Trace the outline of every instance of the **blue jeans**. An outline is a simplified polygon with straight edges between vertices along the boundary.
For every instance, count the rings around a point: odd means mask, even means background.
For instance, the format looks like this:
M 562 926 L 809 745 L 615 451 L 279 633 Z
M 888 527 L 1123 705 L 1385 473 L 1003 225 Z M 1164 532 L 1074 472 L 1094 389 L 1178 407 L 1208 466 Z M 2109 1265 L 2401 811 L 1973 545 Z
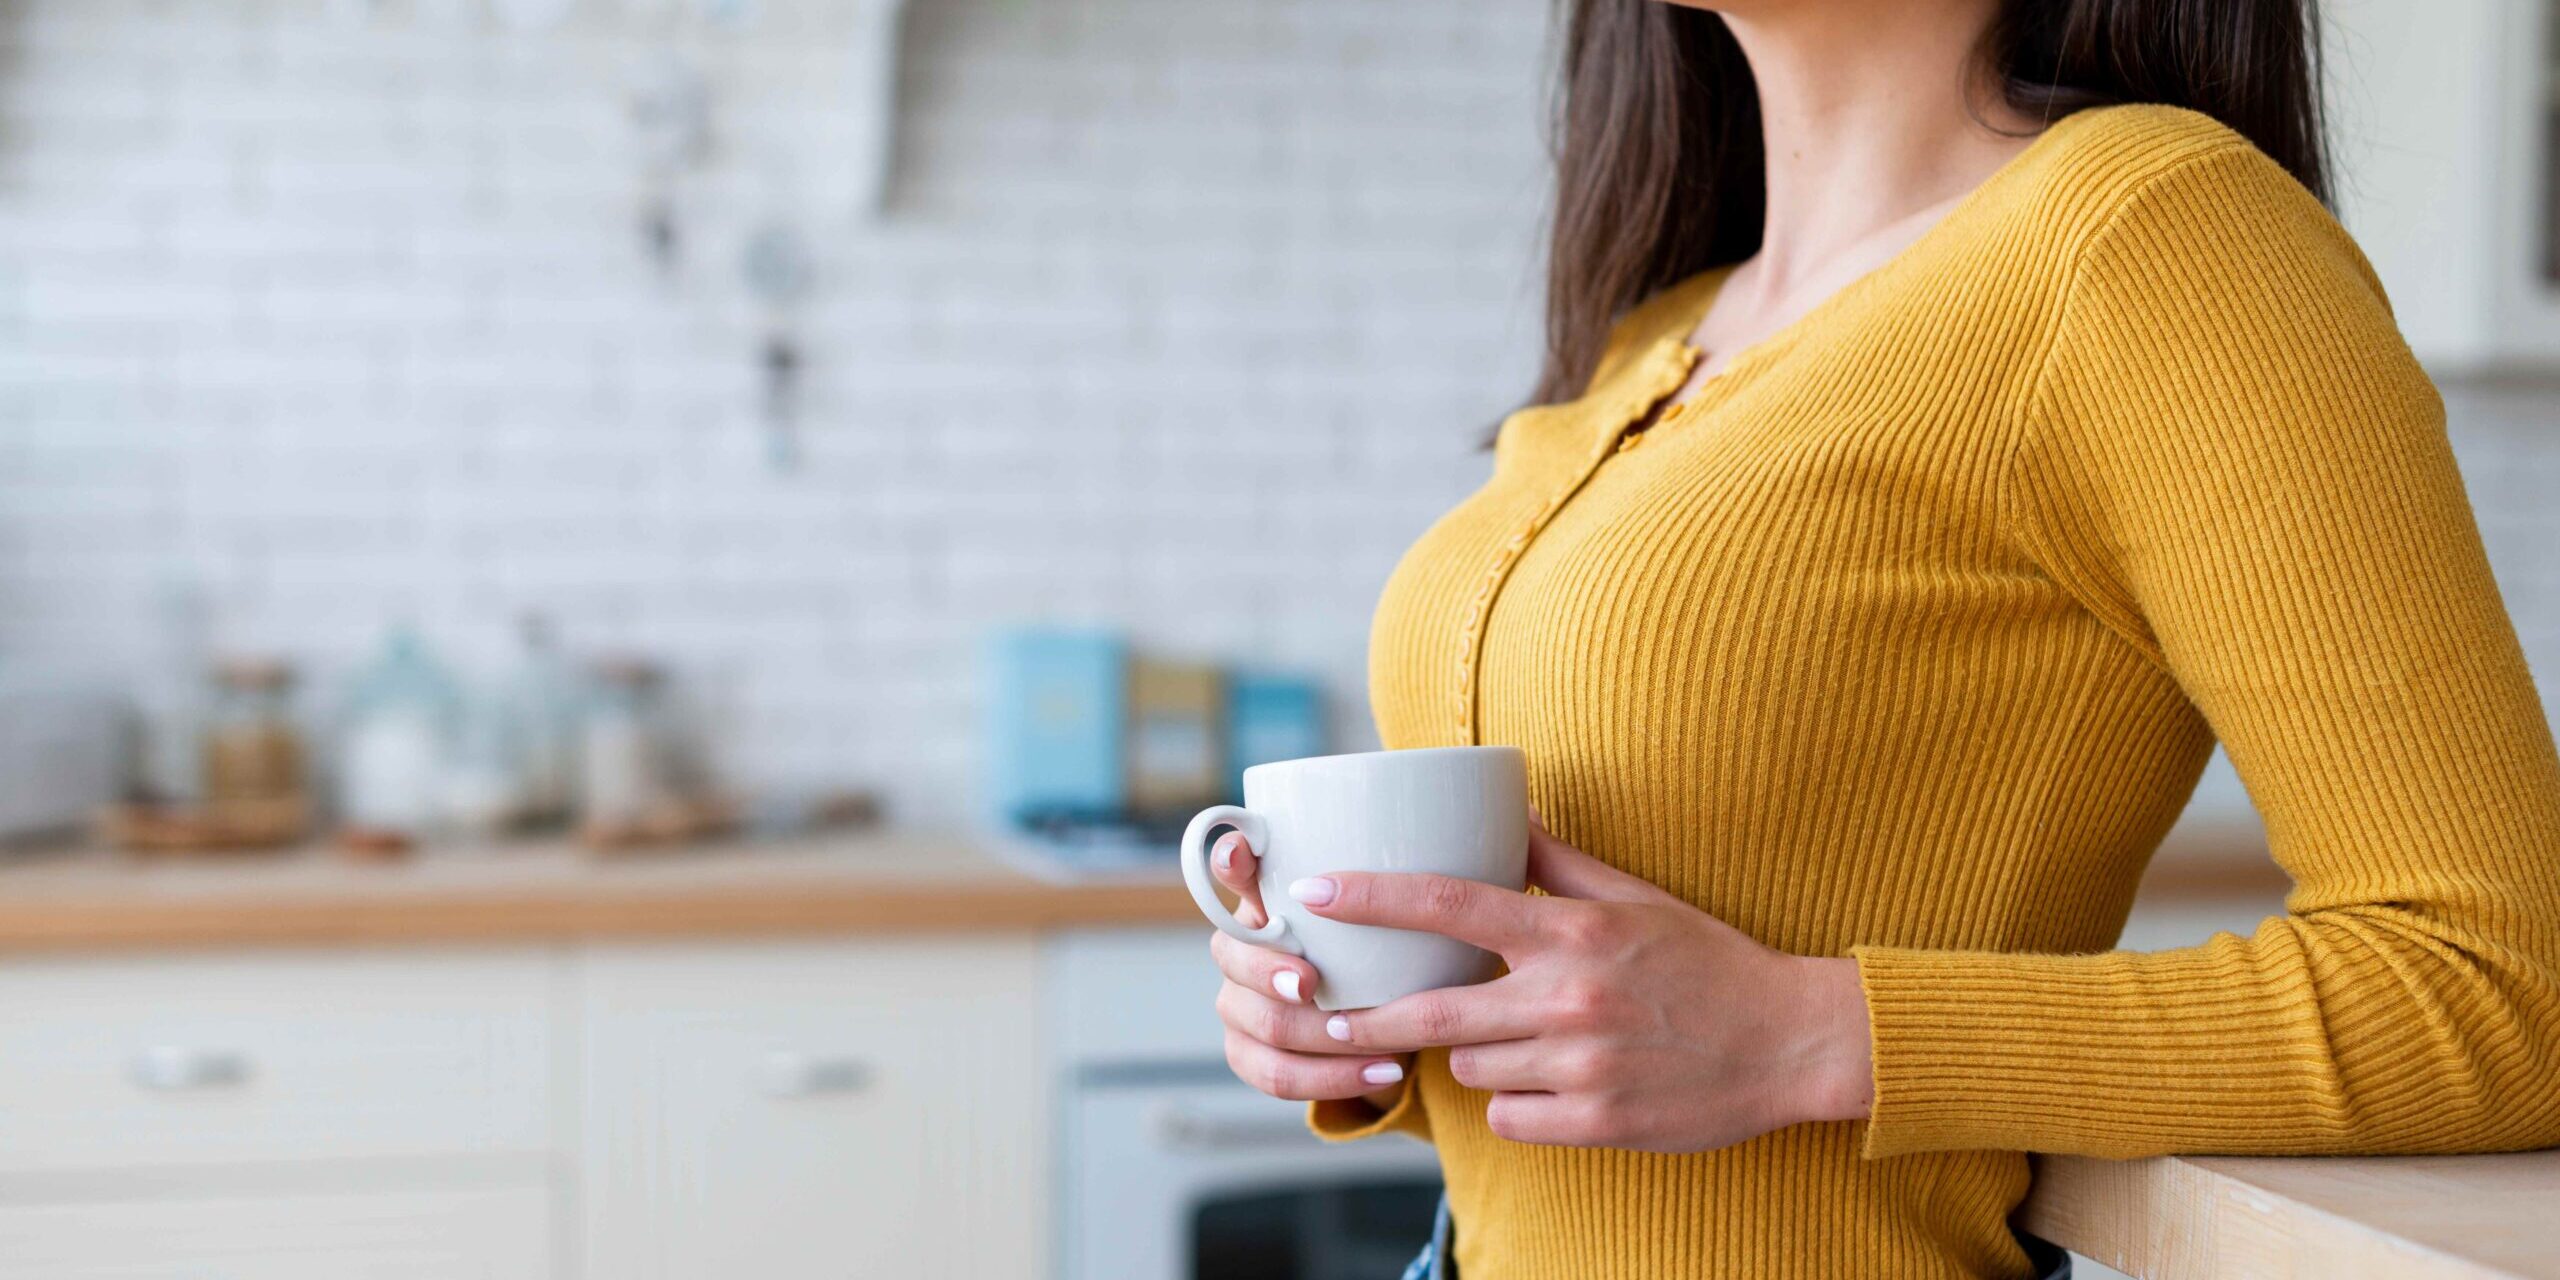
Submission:
M 1444 1194 L 1437 1210 L 1432 1238 L 1405 1270 L 1401 1280 L 1457 1280 L 1457 1268 L 1450 1250 L 1453 1234 L 1449 1205 Z M 2069 1280 L 2073 1268 L 2068 1252 L 2043 1240 L 2011 1228 L 2033 1264 L 2039 1268 L 2040 1280 Z
M 1452 1235 L 1450 1209 L 1445 1193 L 1438 1206 L 1431 1239 L 1404 1271 L 1401 1280 L 1455 1280 L 1456 1266 L 1450 1251 Z

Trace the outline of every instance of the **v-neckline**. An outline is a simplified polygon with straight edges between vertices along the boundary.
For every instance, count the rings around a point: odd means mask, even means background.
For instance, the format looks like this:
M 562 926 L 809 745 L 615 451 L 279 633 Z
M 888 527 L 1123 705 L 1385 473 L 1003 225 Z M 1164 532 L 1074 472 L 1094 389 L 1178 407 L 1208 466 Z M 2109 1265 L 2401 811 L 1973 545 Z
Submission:
M 1951 205 L 1945 213 L 1887 258 L 1835 289 L 1802 314 L 1737 351 L 1721 370 L 1703 379 L 1686 399 L 1645 405 L 1621 430 L 1621 436 L 1637 429 L 1648 434 L 1714 400 L 1735 383 L 1737 374 L 1764 364 L 1822 322 L 1900 271 L 1976 212 L 1994 191 L 2026 167 L 2028 161 L 2079 118 L 2105 109 L 2087 107 L 2052 122 Z M 1711 356 L 1689 340 L 1715 303 L 1737 264 L 1725 264 L 1701 273 L 1704 283 L 1671 332 L 1659 341 L 1670 346 L 1683 371 L 1682 380 L 1665 394 L 1677 395 L 1689 372 Z

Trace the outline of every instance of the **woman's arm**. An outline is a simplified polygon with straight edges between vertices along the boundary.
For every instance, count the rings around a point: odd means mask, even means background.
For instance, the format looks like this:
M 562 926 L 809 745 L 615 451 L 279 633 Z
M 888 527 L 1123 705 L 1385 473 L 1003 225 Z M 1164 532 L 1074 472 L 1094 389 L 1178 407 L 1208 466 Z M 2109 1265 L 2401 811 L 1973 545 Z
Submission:
M 2548 724 L 2498 596 L 2444 434 L 2441 404 L 2399 338 L 2369 268 L 2324 213 L 2264 158 L 2239 145 L 2169 171 L 2131 199 L 2087 249 L 2009 477 L 2013 531 L 2044 570 L 2173 678 L 2215 729 L 2266 821 L 2272 853 L 2297 881 L 2284 914 L 2241 936 L 2156 954 L 2043 956 L 1855 948 L 1872 1022 L 1875 1092 L 1867 1154 L 1985 1147 L 2122 1156 L 2169 1152 L 2418 1152 L 2525 1148 L 2560 1143 L 2560 773 Z

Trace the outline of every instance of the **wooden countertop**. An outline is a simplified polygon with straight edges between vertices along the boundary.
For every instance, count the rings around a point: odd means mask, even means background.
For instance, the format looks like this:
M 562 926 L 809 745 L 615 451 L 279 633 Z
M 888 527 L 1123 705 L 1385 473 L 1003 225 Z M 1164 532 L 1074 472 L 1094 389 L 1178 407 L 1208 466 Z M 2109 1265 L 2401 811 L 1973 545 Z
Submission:
M 474 941 L 980 931 L 1203 922 L 1169 866 L 1160 877 L 1050 884 L 999 862 L 963 838 L 897 834 L 733 844 L 599 860 L 564 842 L 478 848 L 429 848 L 400 863 L 369 866 L 320 850 L 188 860 L 146 859 L 102 851 L 0 855 L 0 952 L 123 950 L 234 945 L 406 944 Z
M 2017 1221 L 2035 1234 L 2145 1280 L 2204 1280 L 2223 1277 L 2287 1276 L 2345 1280 L 2467 1280 L 2560 1278 L 2560 1149 L 2528 1153 L 2430 1157 L 2174 1157 L 2122 1162 L 2079 1157 L 2037 1157 L 2035 1186 Z
M 1051 884 L 999 859 L 972 837 L 901 832 L 722 844 L 599 860 L 565 841 L 479 847 L 432 846 L 391 865 L 354 862 L 322 849 L 181 859 L 143 858 L 100 850 L 0 854 L 0 953 L 256 945 L 373 944 L 1046 929 L 1063 927 L 1203 923 L 1169 865 L 1149 875 Z M 2288 882 L 2247 831 L 2164 846 L 2143 883 L 2137 907 L 2173 908 L 2204 903 L 2240 903 L 2274 911 Z

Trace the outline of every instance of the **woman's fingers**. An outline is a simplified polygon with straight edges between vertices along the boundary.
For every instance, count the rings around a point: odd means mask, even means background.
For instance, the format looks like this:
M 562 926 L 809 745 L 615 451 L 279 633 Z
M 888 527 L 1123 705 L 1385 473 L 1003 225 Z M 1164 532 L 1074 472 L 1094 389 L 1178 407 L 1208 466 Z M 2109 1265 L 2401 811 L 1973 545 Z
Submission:
M 1624 1115 L 1597 1095 L 1532 1092 L 1498 1092 L 1488 1101 L 1485 1114 L 1488 1126 L 1497 1136 L 1514 1142 L 1569 1146 L 1607 1146 L 1646 1149 L 1644 1129 L 1638 1119 Z
M 1392 1057 L 1347 1057 L 1300 1054 L 1276 1048 L 1230 1028 L 1225 1037 L 1227 1062 L 1236 1075 L 1254 1088 L 1276 1098 L 1297 1101 L 1347 1099 L 1370 1094 L 1403 1078 L 1405 1068 Z
M 1256 927 L 1268 921 L 1267 909 L 1262 901 L 1257 879 L 1258 857 L 1240 831 L 1229 831 L 1212 844 L 1209 861 L 1214 878 L 1240 898 L 1236 916 L 1249 927 Z
M 1268 994 L 1294 1005 L 1306 1006 L 1315 992 L 1316 972 L 1306 959 L 1245 943 L 1221 931 L 1212 933 L 1211 948 L 1214 962 L 1229 981 L 1254 991 Z M 1262 923 L 1257 920 L 1246 920 L 1248 926 Z
M 1528 880 L 1554 896 L 1577 899 L 1645 903 L 1679 901 L 1656 885 L 1615 868 L 1555 837 L 1532 809 L 1528 843 Z
M 1520 892 L 1465 879 L 1426 873 L 1337 872 L 1296 880 L 1286 887 L 1289 895 L 1317 915 L 1350 923 L 1374 925 L 1441 934 L 1508 956 L 1541 940 L 1546 926 L 1564 904 L 1542 901 Z
M 1338 1013 L 1327 1019 L 1326 1030 L 1333 1039 L 1358 1048 L 1389 1052 L 1404 1052 L 1432 1046 L 1452 1046 L 1524 1039 L 1561 1028 L 1567 1019 L 1529 999 L 1515 974 L 1473 986 L 1435 989 L 1407 996 L 1372 1009 Z
M 1465 1086 L 1490 1092 L 1563 1091 L 1589 1086 L 1582 1064 L 1571 1056 L 1574 1051 L 1536 1040 L 1513 1040 L 1490 1043 L 1462 1045 L 1449 1050 L 1447 1061 L 1452 1077 Z
M 1257 990 L 1229 981 L 1222 984 L 1214 1006 L 1224 1026 L 1267 1044 L 1290 1051 L 1340 1056 L 1368 1053 L 1374 1056 L 1382 1051 L 1347 1044 L 1327 1034 L 1328 1014 L 1306 1005 L 1286 1003 Z

